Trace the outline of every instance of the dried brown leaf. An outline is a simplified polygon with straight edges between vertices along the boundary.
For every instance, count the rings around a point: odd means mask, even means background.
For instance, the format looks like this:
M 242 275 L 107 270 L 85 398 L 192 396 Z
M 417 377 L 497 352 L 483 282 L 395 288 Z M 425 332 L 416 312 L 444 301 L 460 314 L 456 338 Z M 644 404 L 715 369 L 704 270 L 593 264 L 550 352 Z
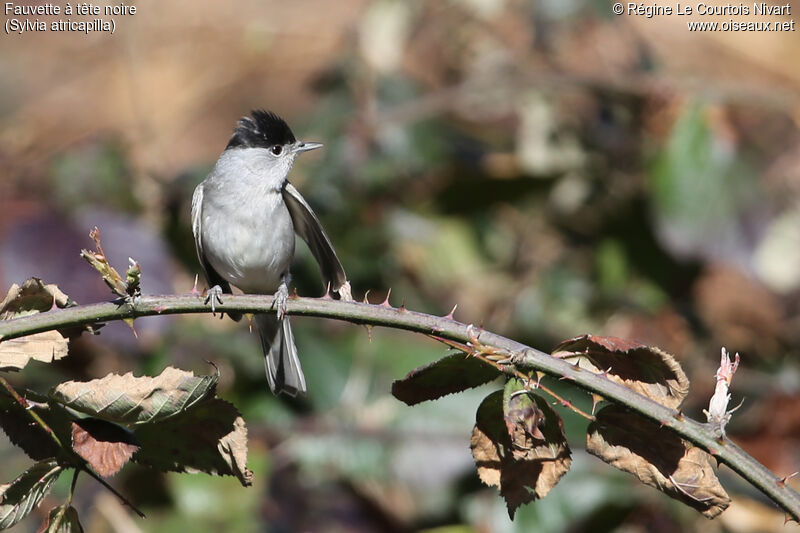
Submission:
M 59 331 L 49 331 L 28 336 L 0 342 L 0 370 L 23 369 L 30 360 L 36 360 L 48 363 L 66 356 L 68 352 L 68 340 Z M 0 320 L 6 320 L 47 311 L 55 307 L 63 308 L 73 304 L 68 297 L 55 284 L 46 284 L 39 278 L 29 278 L 21 286 L 14 284 L 0 304 Z
M 196 376 L 192 373 L 168 366 L 158 377 L 135 377 L 131 372 L 124 375 L 110 374 L 103 378 L 85 382 L 68 381 L 60 384 L 49 394 L 54 400 L 78 411 L 113 422 L 128 424 L 145 424 L 163 420 L 176 415 L 202 400 L 214 396 L 218 375 L 204 376 Z
M 555 349 L 551 355 L 577 364 L 586 369 L 599 373 L 605 373 L 608 378 L 668 407 L 677 408 L 688 393 L 689 381 L 678 362 L 671 355 L 656 347 L 652 347 L 633 341 L 611 337 L 601 337 L 590 335 L 582 335 L 562 342 Z
M 503 404 L 503 391 L 496 391 L 485 398 L 478 410 L 471 440 L 471 447 L 480 479 L 488 485 L 498 487 L 507 505 L 511 518 L 520 505 L 545 496 L 569 469 L 571 463 L 570 452 L 564 435 L 561 420 L 544 399 L 532 395 L 537 406 L 544 417 L 544 423 L 538 426 L 545 440 L 536 439 L 531 433 L 515 429 L 513 442 L 507 427 Z M 522 428 L 528 425 L 528 420 L 520 420 L 516 427 Z
M 6 340 L 0 343 L 0 370 L 21 369 L 25 367 L 29 361 L 34 360 L 49 363 L 67 356 L 69 341 L 57 331 L 48 331 L 23 337 Z
M 713 518 L 726 509 L 731 501 L 713 471 L 710 455 L 686 442 L 672 432 L 651 421 L 620 406 L 612 405 L 599 410 L 596 420 L 589 425 L 587 436 L 587 451 L 613 466 L 634 475 L 643 482 L 696 509 L 708 518 Z
M 8 320 L 18 317 L 48 311 L 54 307 L 63 308 L 71 305 L 69 297 L 65 294 L 54 284 L 45 284 L 40 278 L 30 278 L 21 285 L 13 284 L 0 304 L 0 320 Z
M 141 425 L 134 427 L 134 433 L 142 448 L 134 455 L 133 461 L 164 471 L 188 472 L 192 473 L 201 472 L 219 475 L 235 475 L 245 487 L 252 483 L 252 472 L 246 467 L 247 453 L 247 430 L 243 419 L 233 405 L 220 399 L 215 398 L 202 402 L 165 422 Z
M 72 447 L 75 452 L 89 463 L 100 476 L 106 477 L 116 474 L 139 448 L 134 436 L 130 431 L 115 424 L 102 420 L 89 418 L 76 421 L 72 423 Z

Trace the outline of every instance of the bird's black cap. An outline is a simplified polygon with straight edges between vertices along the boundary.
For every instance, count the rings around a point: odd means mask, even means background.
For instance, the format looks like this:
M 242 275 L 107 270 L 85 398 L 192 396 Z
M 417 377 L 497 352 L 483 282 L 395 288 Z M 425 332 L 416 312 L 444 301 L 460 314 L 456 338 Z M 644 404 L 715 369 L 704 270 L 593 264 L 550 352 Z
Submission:
M 272 112 L 263 110 L 251 110 L 252 117 L 244 117 L 239 120 L 226 149 L 237 148 L 268 148 L 274 145 L 283 145 L 296 142 L 296 138 L 285 121 Z

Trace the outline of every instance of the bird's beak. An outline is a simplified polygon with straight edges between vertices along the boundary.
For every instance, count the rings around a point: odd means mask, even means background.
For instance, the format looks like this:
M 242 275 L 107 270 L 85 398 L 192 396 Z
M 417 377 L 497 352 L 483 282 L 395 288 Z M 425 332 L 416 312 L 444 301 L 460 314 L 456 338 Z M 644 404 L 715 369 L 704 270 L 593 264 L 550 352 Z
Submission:
M 299 141 L 294 144 L 293 149 L 293 153 L 299 153 L 308 151 L 313 150 L 319 148 L 324 145 L 320 143 Z

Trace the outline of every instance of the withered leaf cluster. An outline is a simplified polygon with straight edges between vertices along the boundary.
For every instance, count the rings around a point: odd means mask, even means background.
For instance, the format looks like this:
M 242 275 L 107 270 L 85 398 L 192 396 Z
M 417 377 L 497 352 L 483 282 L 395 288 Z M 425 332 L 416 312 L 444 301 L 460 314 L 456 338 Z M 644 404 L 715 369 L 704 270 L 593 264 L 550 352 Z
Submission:
M 245 486 L 252 484 L 252 473 L 247 467 L 247 429 L 243 419 L 235 407 L 215 396 L 219 374 L 200 376 L 168 366 L 155 377 L 111 374 L 96 380 L 61 382 L 45 395 L 33 391 L 12 389 L 6 382 L 0 390 L 0 429 L 36 463 L 8 485 L 0 485 L 0 530 L 15 525 L 40 504 L 62 472 L 72 469 L 105 477 L 114 475 L 130 461 L 164 472 L 170 471 L 234 476 Z M 20 370 L 31 360 L 49 363 L 68 354 L 69 334 L 54 331 L 0 342 L 0 370 Z M 0 319 L 5 320 L 75 305 L 58 287 L 33 278 L 19 286 L 14 285 L 0 304 Z M 76 510 L 67 504 L 51 510 L 41 530 L 65 533 L 82 531 Z M 129 271 L 128 288 L 138 284 L 138 278 Z
M 565 437 L 562 420 L 539 390 L 539 381 L 519 374 L 507 379 L 504 390 L 490 393 L 479 406 L 471 440 L 471 447 L 480 479 L 488 485 L 498 487 L 512 517 L 519 506 L 545 496 L 571 467 L 571 452 Z M 619 405 L 611 404 L 600 409 L 587 429 L 587 451 L 614 466 L 635 476 L 641 481 L 696 509 L 710 519 L 727 509 L 730 500 L 714 472 L 710 455 L 663 427 Z M 680 365 L 672 355 L 658 348 L 619 338 L 584 335 L 562 341 L 551 354 L 609 379 L 669 408 L 678 409 L 688 393 L 689 382 Z M 395 382 L 392 390 L 395 396 L 410 405 L 488 383 L 501 374 L 496 365 L 477 357 L 453 354 L 409 373 L 404 379 Z

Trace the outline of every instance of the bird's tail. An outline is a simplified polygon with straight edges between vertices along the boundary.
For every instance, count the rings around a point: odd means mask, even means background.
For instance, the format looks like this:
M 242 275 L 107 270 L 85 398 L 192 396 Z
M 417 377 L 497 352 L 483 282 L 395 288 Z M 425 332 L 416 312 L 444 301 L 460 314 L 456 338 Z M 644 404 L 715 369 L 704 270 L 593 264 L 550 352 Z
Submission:
M 273 314 L 256 314 L 255 320 L 265 358 L 266 373 L 269 385 L 274 394 L 286 393 L 292 396 L 306 393 L 306 381 L 299 360 L 293 334 L 290 325 L 289 319 L 286 315 L 280 320 Z

